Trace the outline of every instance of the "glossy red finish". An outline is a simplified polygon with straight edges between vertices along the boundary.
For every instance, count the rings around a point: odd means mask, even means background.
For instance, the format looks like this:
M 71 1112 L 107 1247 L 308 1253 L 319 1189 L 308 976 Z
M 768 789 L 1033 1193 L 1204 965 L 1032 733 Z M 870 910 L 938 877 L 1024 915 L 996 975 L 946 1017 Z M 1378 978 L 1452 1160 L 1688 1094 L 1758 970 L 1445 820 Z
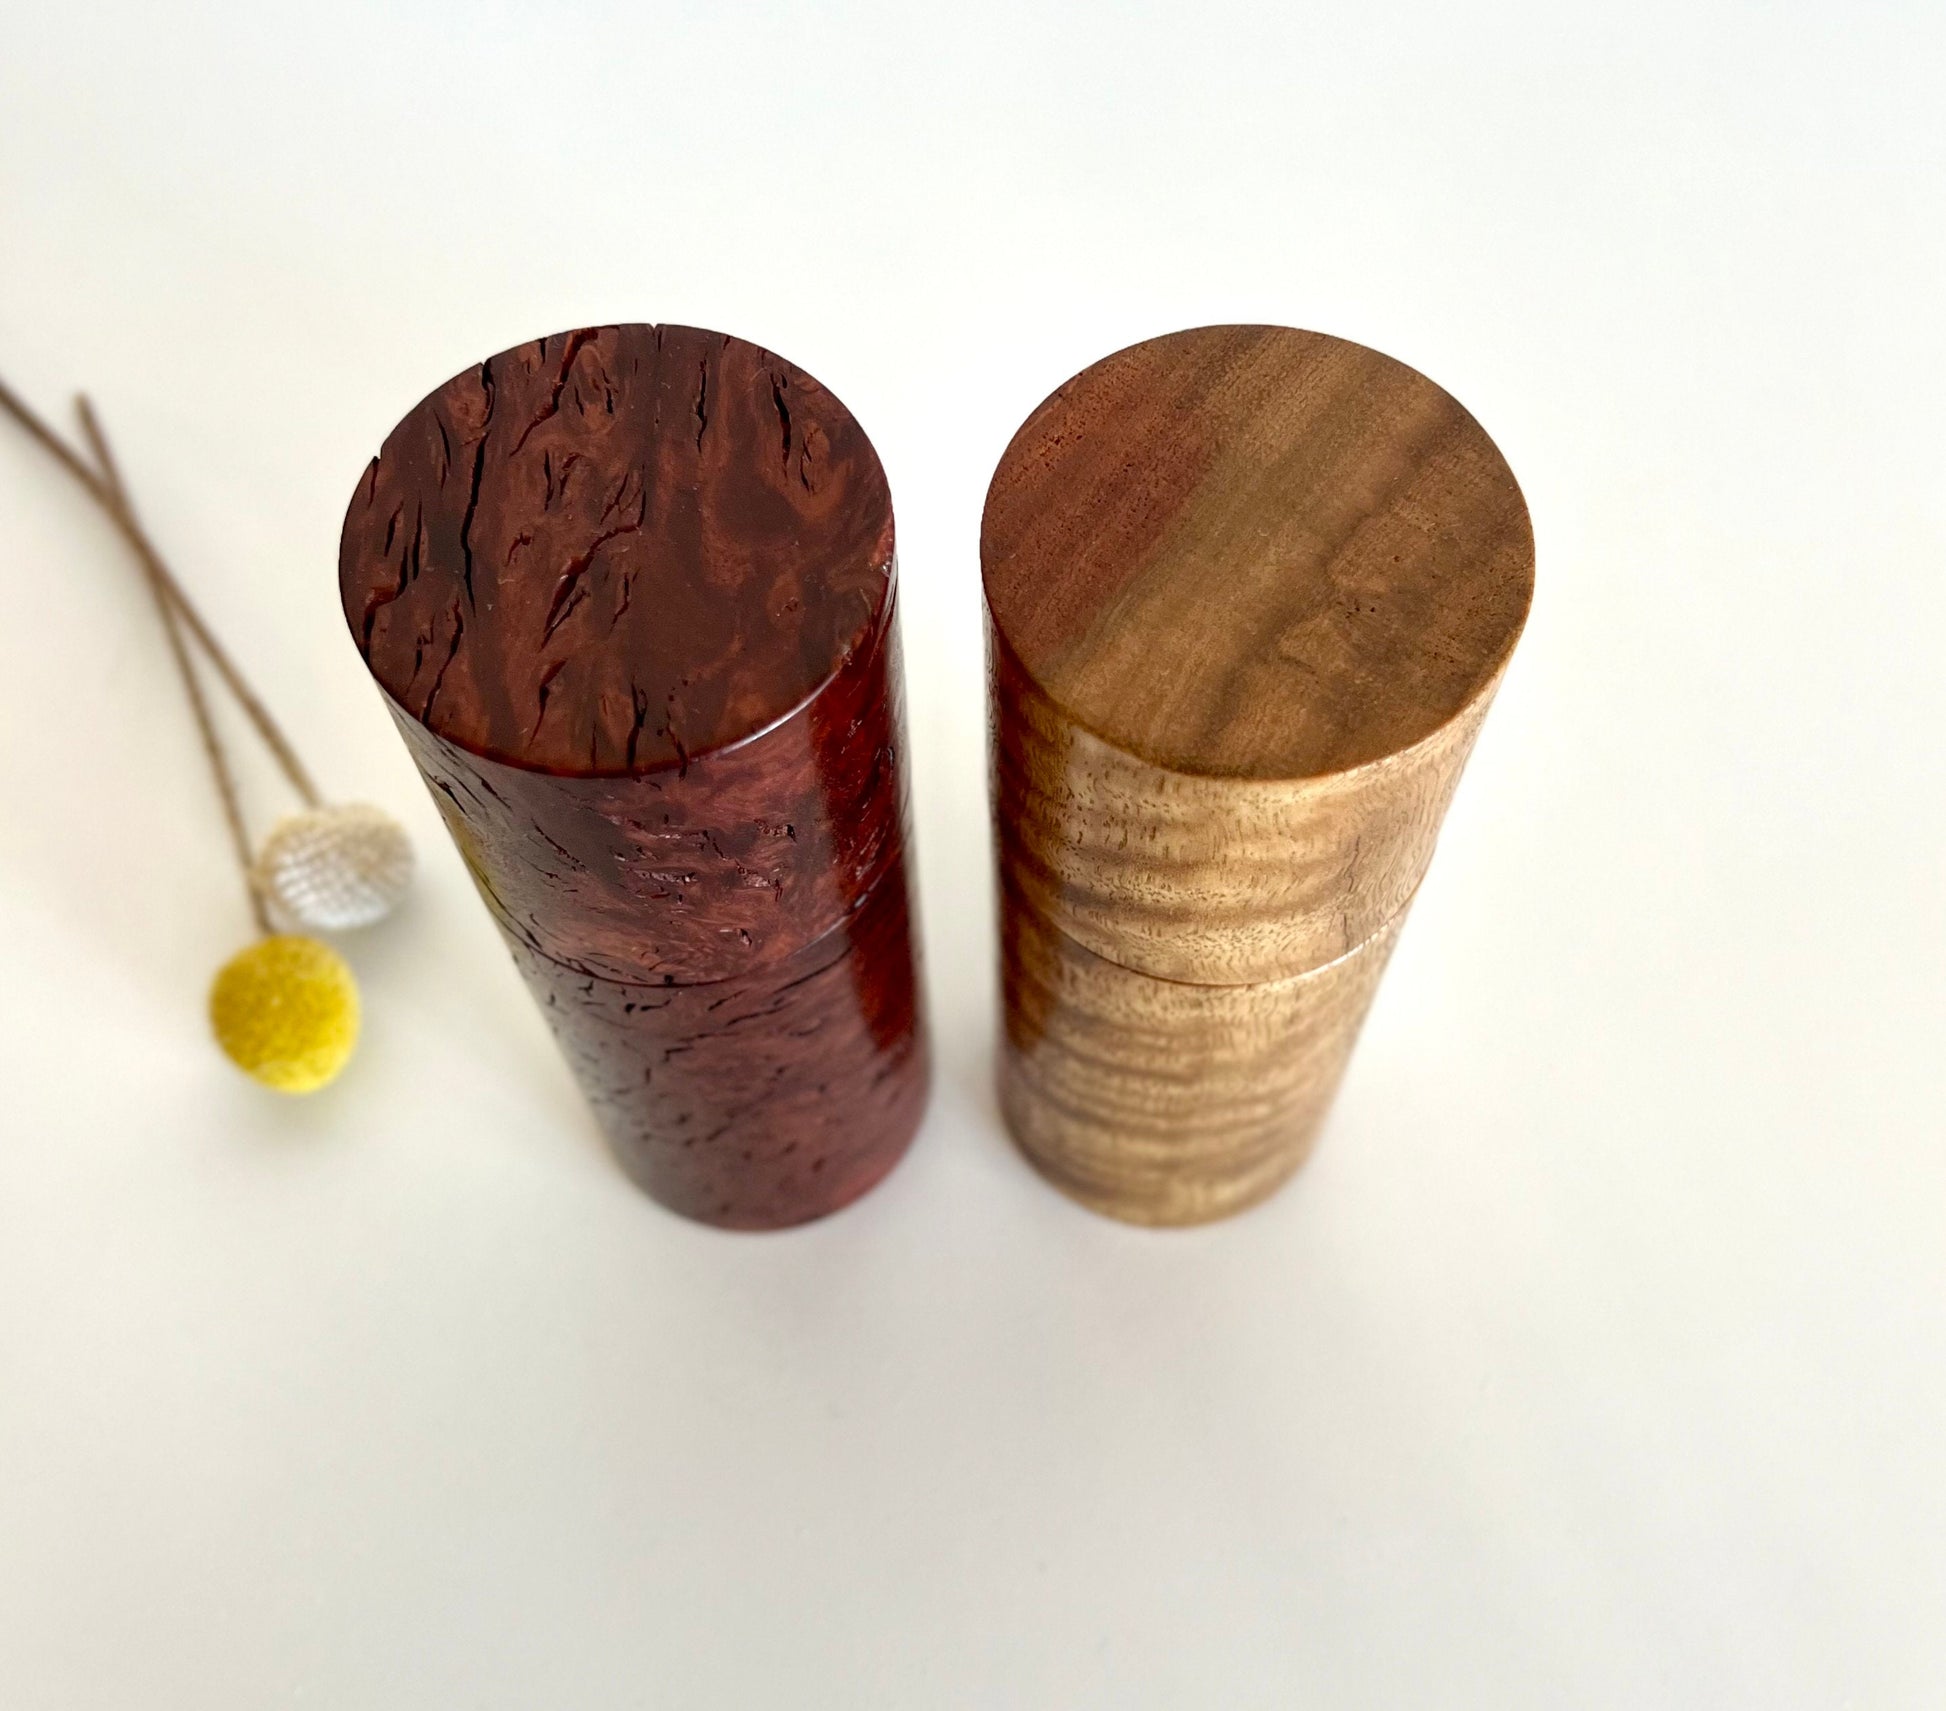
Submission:
M 755 346 L 692 328 L 591 329 L 507 351 L 435 391 L 395 428 L 352 501 L 340 555 L 345 616 L 484 898 L 625 1167 L 655 1198 L 687 1215 L 736 1227 L 773 1227 L 817 1217 L 858 1196 L 897 1162 L 918 1123 L 928 1080 L 906 885 L 902 726 L 890 496 L 871 444 L 839 402 L 808 375 Z

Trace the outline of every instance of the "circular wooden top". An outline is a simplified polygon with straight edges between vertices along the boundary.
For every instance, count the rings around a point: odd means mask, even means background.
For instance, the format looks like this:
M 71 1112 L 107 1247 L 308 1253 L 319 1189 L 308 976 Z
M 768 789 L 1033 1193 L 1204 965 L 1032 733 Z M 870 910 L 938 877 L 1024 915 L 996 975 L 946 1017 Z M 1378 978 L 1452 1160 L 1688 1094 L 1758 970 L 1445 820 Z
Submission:
M 341 543 L 340 586 L 347 619 L 373 673 L 398 706 L 443 738 L 480 755 L 536 770 L 584 777 L 671 769 L 760 733 L 806 702 L 876 630 L 891 596 L 893 519 L 887 480 L 868 438 L 840 401 L 804 371 L 747 342 L 695 328 L 626 325 L 576 331 L 512 348 L 454 378 L 417 405 L 391 433 L 351 502 Z
M 1491 685 L 1517 639 L 1531 601 L 1534 545 L 1522 495 L 1493 442 L 1457 401 L 1415 371 L 1368 348 L 1315 333 L 1263 326 L 1216 326 L 1135 344 L 1090 367 L 1047 398 L 1013 438 L 988 489 L 980 550 L 992 623 L 1032 678 L 1070 719 L 1109 743 L 1171 771 L 1247 779 L 1294 779 L 1344 771 L 1413 745 L 1444 725 Z

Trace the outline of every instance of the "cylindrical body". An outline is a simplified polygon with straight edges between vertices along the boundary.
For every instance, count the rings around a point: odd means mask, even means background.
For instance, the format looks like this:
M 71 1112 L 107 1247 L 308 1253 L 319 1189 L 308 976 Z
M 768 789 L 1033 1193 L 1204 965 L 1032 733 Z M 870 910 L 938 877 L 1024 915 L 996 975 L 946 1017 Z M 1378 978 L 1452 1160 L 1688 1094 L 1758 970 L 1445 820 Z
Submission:
M 1212 327 L 1156 339 L 1108 357 L 1055 392 L 1015 435 L 991 484 L 983 525 L 993 799 L 1002 914 L 1001 1104 L 1017 1141 L 1043 1173 L 1090 1206 L 1135 1222 L 1179 1223 L 1219 1217 L 1264 1197 L 1299 1166 L 1316 1136 L 1532 597 L 1533 541 L 1519 488 L 1479 424 L 1424 376 L 1367 348 L 1290 328 Z
M 479 888 L 622 1163 L 649 1194 L 681 1213 L 724 1226 L 772 1228 L 820 1216 L 863 1193 L 897 1162 L 919 1121 L 928 1077 L 907 888 L 902 717 L 890 495 L 870 442 L 836 398 L 803 371 L 746 342 L 685 327 L 620 326 L 573 332 L 506 351 L 436 390 L 395 428 L 352 501 L 340 551 L 347 620 Z

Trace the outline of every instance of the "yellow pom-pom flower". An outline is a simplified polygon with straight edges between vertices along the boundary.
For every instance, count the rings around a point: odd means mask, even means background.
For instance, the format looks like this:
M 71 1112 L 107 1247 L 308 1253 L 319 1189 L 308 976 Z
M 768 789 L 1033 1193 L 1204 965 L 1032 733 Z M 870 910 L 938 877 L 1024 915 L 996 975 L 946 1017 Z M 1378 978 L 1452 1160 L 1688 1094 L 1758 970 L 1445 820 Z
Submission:
M 297 1094 L 312 1092 L 333 1080 L 352 1055 L 359 1029 L 360 1007 L 356 984 L 347 963 L 331 947 L 305 936 L 281 935 L 263 938 L 231 958 L 216 975 L 209 996 L 210 1021 L 219 1045 L 228 1057 L 253 1078 L 279 1091 Z

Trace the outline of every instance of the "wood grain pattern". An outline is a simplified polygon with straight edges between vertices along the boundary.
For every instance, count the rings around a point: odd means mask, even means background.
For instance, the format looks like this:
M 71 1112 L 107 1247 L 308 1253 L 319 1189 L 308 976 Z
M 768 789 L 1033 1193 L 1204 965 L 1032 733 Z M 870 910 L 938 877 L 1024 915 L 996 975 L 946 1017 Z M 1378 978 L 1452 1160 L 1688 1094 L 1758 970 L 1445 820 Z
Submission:
M 1167 770 L 1219 777 L 1289 779 L 1341 772 L 1418 744 L 1480 697 L 1512 652 L 1532 595 L 1533 542 L 1522 495 L 1491 439 L 1456 401 L 1413 369 L 1359 345 L 1291 328 L 1206 327 L 1141 343 L 1095 364 L 1046 399 L 1012 439 L 992 480 L 982 522 L 982 573 L 992 620 L 1034 680 L 1071 721 L 1112 745 Z
M 1230 1215 L 1260 1201 L 1287 1180 L 1310 1155 L 1405 915 L 1401 912 L 1348 954 L 1304 975 L 1247 985 L 1209 985 L 1158 979 L 1101 958 L 1048 925 L 1011 887 L 1002 887 L 1001 923 L 1005 1026 L 1000 1065 L 1000 1106 L 1018 1145 L 1043 1176 L 1089 1207 L 1129 1222 L 1163 1225 L 1200 1223 Z
M 1091 1206 L 1138 1222 L 1195 1221 L 1249 1204 L 1291 1172 L 1309 1147 L 1525 619 L 1533 587 L 1533 543 L 1523 499 L 1499 452 L 1471 416 L 1431 381 L 1376 351 L 1316 334 L 1269 327 L 1215 327 L 1150 340 L 1101 361 L 1052 394 L 1013 438 L 994 476 L 983 521 L 992 794 L 1003 906 L 1003 1105 L 1016 1138 L 1043 1172 Z
M 1295 780 L 1235 780 L 1171 771 L 1114 747 L 1063 718 L 988 624 L 990 781 L 1000 861 L 1010 880 L 1051 924 L 1097 954 L 1164 979 L 1227 983 L 1274 980 L 1321 966 L 1354 949 L 1407 905 L 1429 865 L 1441 823 L 1498 681 L 1494 679 L 1460 714 L 1408 749 L 1342 772 Z
M 394 429 L 352 501 L 340 550 L 346 618 L 482 894 L 624 1165 L 657 1199 L 695 1218 L 766 1228 L 821 1215 L 861 1193 L 900 1157 L 917 1123 L 928 1079 L 903 862 L 906 815 L 891 503 L 875 452 L 841 403 L 807 374 L 758 347 L 694 328 L 592 328 L 505 351 L 432 393 Z

